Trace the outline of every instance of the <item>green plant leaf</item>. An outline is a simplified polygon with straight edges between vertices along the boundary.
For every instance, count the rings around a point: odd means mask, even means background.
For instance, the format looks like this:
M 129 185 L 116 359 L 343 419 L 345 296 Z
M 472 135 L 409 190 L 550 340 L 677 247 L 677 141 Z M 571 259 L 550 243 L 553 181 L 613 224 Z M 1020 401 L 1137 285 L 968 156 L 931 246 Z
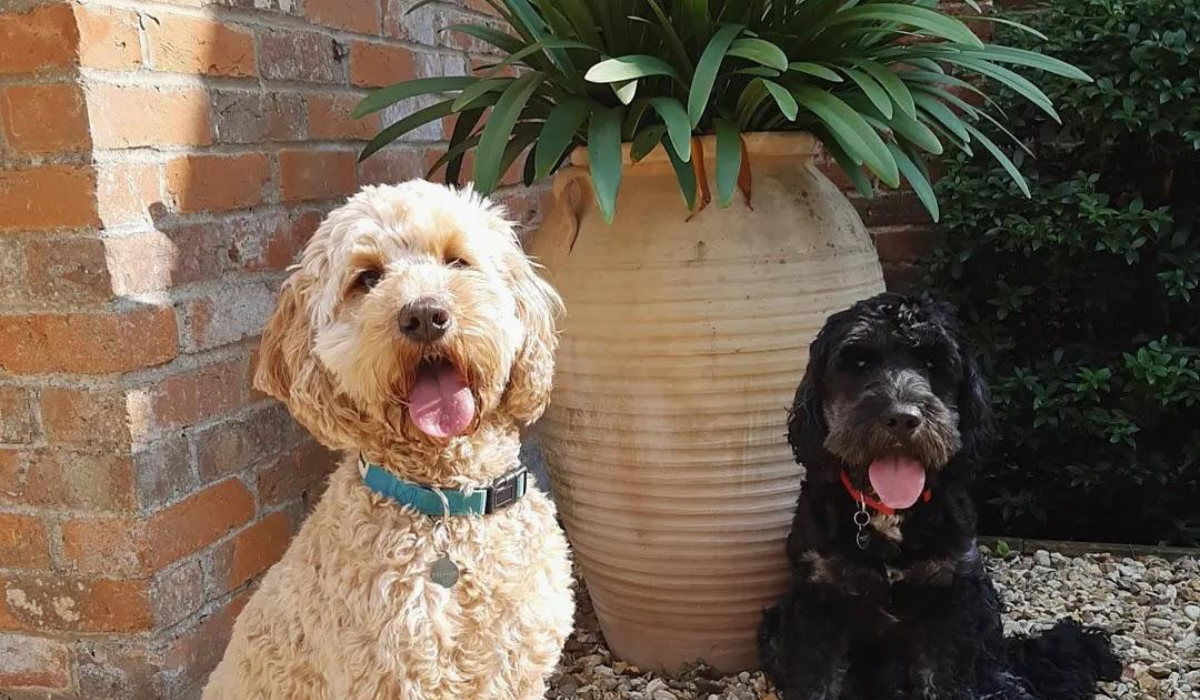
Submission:
M 671 65 L 659 58 L 648 55 L 631 55 L 606 60 L 596 64 L 589 69 L 585 75 L 585 79 L 594 83 L 609 83 L 632 80 L 653 76 L 669 76 L 683 85 L 682 79 Z
M 541 133 L 535 151 L 535 168 L 536 178 L 540 180 L 548 175 L 560 161 L 564 154 L 576 140 L 578 132 L 590 110 L 590 102 L 584 98 L 573 98 L 554 107 L 551 111 L 542 127 Z
M 505 87 L 514 80 L 511 78 L 501 78 L 497 79 L 482 79 L 462 91 L 457 98 L 453 101 L 451 109 L 454 112 L 461 111 L 465 105 L 469 104 L 482 95 L 489 92 L 502 92 Z
M 861 24 L 868 20 L 877 20 L 915 27 L 925 33 L 965 45 L 983 48 L 983 42 L 962 22 L 941 12 L 913 5 L 877 2 L 854 7 L 834 13 L 818 24 L 823 28 L 848 23 Z
M 616 201 L 622 175 L 622 153 L 620 133 L 622 120 L 621 108 L 596 107 L 593 111 L 589 124 L 588 143 L 588 153 L 592 178 L 597 200 L 606 223 L 612 223 L 615 213 Z
M 438 169 L 450 162 L 457 160 L 459 164 L 455 174 L 454 180 L 450 180 L 450 171 L 448 166 L 445 180 L 447 184 L 457 184 L 461 169 L 462 156 L 478 145 L 480 136 L 476 134 L 452 146 L 435 161 L 426 171 L 425 179 L 431 179 Z
M 715 122 L 716 130 L 716 178 L 718 201 L 722 207 L 727 207 L 731 204 L 742 162 L 740 134 L 735 123 L 718 118 Z
M 688 104 L 688 113 L 690 124 L 694 128 L 698 125 L 709 104 L 709 100 L 716 80 L 720 65 L 733 41 L 745 28 L 741 25 L 732 24 L 721 26 L 709 41 L 698 63 L 689 93 Z
M 695 205 L 697 186 L 696 176 L 693 164 L 680 158 L 672 147 L 668 147 L 664 140 L 664 146 L 676 175 L 676 179 L 688 211 L 692 211 Z
M 910 116 L 916 117 L 915 105 L 912 94 L 901 78 L 877 62 L 870 60 L 861 60 L 857 59 L 852 61 L 855 66 L 875 79 L 884 89 L 899 108 Z
M 662 124 L 653 124 L 638 131 L 632 142 L 630 152 L 632 162 L 637 163 L 656 148 L 661 143 L 666 132 L 666 127 Z
M 712 35 L 712 22 L 710 18 L 708 0 L 678 0 L 694 39 L 701 45 L 709 42 Z
M 806 74 L 832 82 L 838 83 L 843 82 L 843 78 L 830 68 L 820 64 L 811 62 L 791 62 L 788 67 L 789 70 Z
M 821 140 L 825 147 L 834 157 L 848 179 L 852 182 L 859 193 L 871 199 L 874 195 L 874 189 L 869 179 L 859 163 L 855 163 L 853 158 L 848 155 L 840 142 L 832 138 L 826 138 Z
M 742 37 L 736 40 L 729 47 L 727 55 L 747 59 L 766 67 L 781 71 L 788 70 L 788 62 L 787 55 L 776 45 L 763 39 Z
M 1005 63 L 1035 68 L 1071 79 L 1083 82 L 1092 82 L 1092 78 L 1087 73 L 1072 65 L 1056 58 L 1019 48 L 995 45 L 986 45 L 983 50 L 965 52 L 967 56 L 972 56 L 998 63 Z
M 677 100 L 666 97 L 656 97 L 649 100 L 650 106 L 657 112 L 667 128 L 670 141 L 674 151 L 682 161 L 689 161 L 691 157 L 691 125 L 686 111 Z
M 902 175 L 912 186 L 915 193 L 927 210 L 935 223 L 939 221 L 940 215 L 937 199 L 929 182 L 925 175 L 902 149 L 894 143 L 889 143 L 888 147 Z
M 895 162 L 883 141 L 873 127 L 856 111 L 842 100 L 823 90 L 810 86 L 801 86 L 793 89 L 793 93 L 802 107 L 812 112 L 821 120 L 834 136 L 840 140 L 850 156 L 857 162 L 864 164 L 879 176 L 884 183 L 895 188 L 899 183 L 899 172 Z
M 767 80 L 761 81 L 775 100 L 784 116 L 790 121 L 795 121 L 798 114 L 798 105 L 792 94 L 785 88 L 777 83 Z
M 400 101 L 421 95 L 462 90 L 478 82 L 479 78 L 471 76 L 452 76 L 446 77 L 420 79 L 399 83 L 373 91 L 360 101 L 351 117 L 357 119 L 385 108 Z
M 452 100 L 446 100 L 425 108 L 418 110 L 383 129 L 365 146 L 359 156 L 359 162 L 364 160 L 400 136 L 428 123 L 443 118 L 451 113 Z
M 1026 78 L 1010 70 L 985 61 L 967 57 L 959 56 L 948 56 L 943 60 L 959 65 L 996 80 L 1018 93 L 1040 108 L 1056 122 L 1061 123 L 1061 119 L 1055 110 L 1049 97 L 1039 88 Z
M 942 102 L 926 94 L 919 92 L 915 97 L 916 102 L 922 109 L 939 122 L 963 142 L 969 142 L 970 136 L 965 127 L 962 119 Z
M 865 73 L 852 68 L 842 67 L 841 70 L 861 89 L 863 93 L 883 116 L 887 120 L 893 116 L 892 101 L 889 95 L 878 83 Z
M 477 24 L 455 24 L 446 27 L 440 31 L 447 32 L 457 32 L 478 39 L 498 48 L 506 54 L 512 54 L 521 50 L 525 45 L 519 38 L 490 26 Z
M 636 96 L 639 80 L 631 80 L 624 83 L 610 83 L 609 86 L 616 95 L 622 104 L 628 105 L 633 101 Z
M 681 66 L 690 74 L 694 68 L 689 55 L 681 39 L 657 0 L 646 0 L 658 21 L 663 36 Z
M 502 160 L 512 130 L 526 104 L 536 89 L 545 79 L 545 74 L 540 72 L 531 72 L 514 80 L 500 96 L 490 115 L 481 135 L 481 141 L 476 152 L 475 177 L 475 188 L 483 194 L 489 194 L 496 188 L 503 173 Z
M 457 146 L 470 140 L 472 133 L 485 112 L 483 108 L 479 108 L 459 113 L 453 129 L 447 154 L 455 150 Z M 446 170 L 445 181 L 448 184 L 458 185 L 463 161 L 463 155 L 468 148 L 450 157 Z M 474 142 L 478 144 L 478 138 Z
M 967 122 L 963 124 L 974 139 L 983 145 L 992 155 L 999 164 L 1004 168 L 1026 197 L 1031 197 L 1029 186 L 1009 157 L 989 138 L 975 127 Z

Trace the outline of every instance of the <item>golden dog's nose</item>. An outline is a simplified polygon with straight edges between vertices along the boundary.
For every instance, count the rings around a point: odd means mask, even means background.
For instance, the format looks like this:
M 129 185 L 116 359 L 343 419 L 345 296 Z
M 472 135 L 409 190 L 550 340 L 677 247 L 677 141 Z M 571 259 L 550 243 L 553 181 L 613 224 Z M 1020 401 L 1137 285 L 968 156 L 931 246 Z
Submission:
M 442 338 L 451 325 L 452 318 L 448 309 L 437 301 L 427 298 L 412 301 L 402 307 L 399 316 L 399 324 L 401 332 L 407 337 L 414 341 L 424 343 L 432 343 Z

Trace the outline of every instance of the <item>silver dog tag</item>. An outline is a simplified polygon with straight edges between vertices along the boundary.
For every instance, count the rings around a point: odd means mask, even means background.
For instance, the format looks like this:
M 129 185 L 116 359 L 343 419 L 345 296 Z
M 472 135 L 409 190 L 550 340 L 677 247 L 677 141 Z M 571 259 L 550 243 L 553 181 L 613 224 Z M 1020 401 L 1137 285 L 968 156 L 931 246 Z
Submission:
M 460 575 L 459 567 L 451 560 L 447 554 L 444 554 L 434 562 L 430 570 L 430 577 L 433 582 L 445 588 L 450 588 L 454 586 L 458 580 Z

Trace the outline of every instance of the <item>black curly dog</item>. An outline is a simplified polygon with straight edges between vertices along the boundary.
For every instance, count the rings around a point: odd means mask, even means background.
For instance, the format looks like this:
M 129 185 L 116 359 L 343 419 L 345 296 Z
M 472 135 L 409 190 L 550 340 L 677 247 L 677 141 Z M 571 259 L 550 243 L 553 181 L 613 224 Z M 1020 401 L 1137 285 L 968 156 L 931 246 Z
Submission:
M 790 445 L 807 474 L 786 548 L 794 584 L 778 605 L 765 612 L 758 638 L 764 670 L 786 700 L 819 700 L 896 698 L 1028 700 L 1081 700 L 1094 696 L 1099 680 L 1115 680 L 1122 670 L 1105 633 L 1065 620 L 1035 638 L 1003 638 L 1001 602 L 981 560 L 975 541 L 976 513 L 967 489 L 991 438 L 992 418 L 987 386 L 964 342 L 959 322 L 948 303 L 884 293 L 832 316 L 812 344 L 808 369 L 796 393 L 788 425 Z

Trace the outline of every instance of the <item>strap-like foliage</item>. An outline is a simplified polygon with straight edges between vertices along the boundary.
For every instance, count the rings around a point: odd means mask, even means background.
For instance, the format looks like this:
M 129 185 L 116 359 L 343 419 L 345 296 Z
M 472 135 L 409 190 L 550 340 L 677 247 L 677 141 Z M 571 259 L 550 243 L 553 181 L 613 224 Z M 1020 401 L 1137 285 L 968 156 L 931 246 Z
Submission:
M 969 154 L 976 143 L 1024 184 L 1009 154 L 976 126 L 999 124 L 1003 116 L 989 112 L 990 104 L 963 101 L 966 90 L 983 94 L 975 84 L 999 83 L 1057 119 L 1051 99 L 1019 70 L 1033 69 L 1080 81 L 1089 77 L 1068 63 L 1026 49 L 984 44 L 967 22 L 1003 21 L 977 15 L 959 20 L 928 0 L 488 0 L 509 30 L 483 25 L 458 25 L 448 28 L 498 47 L 504 57 L 475 76 L 416 80 L 380 89 L 364 100 L 357 113 L 366 115 L 404 100 L 436 93 L 449 98 L 384 129 L 362 154 L 364 158 L 412 129 L 452 113 L 465 122 L 452 133 L 446 179 L 456 182 L 464 153 L 475 149 L 475 187 L 487 193 L 496 187 L 517 146 L 537 143 L 526 169 L 528 179 L 550 176 L 574 146 L 598 149 L 602 158 L 590 160 L 601 209 L 611 221 L 619 185 L 620 142 L 633 142 L 636 159 L 663 143 L 668 149 L 690 208 L 697 185 L 690 138 L 694 134 L 718 134 L 718 200 L 726 205 L 738 176 L 726 170 L 733 161 L 747 167 L 731 145 L 744 131 L 809 130 L 821 140 L 861 190 L 872 190 L 866 171 L 893 188 L 906 179 L 936 221 L 939 210 L 925 173 L 924 157 L 943 153 L 945 145 Z M 516 69 L 517 78 L 501 76 L 503 69 Z M 600 134 L 604 144 L 589 143 Z

